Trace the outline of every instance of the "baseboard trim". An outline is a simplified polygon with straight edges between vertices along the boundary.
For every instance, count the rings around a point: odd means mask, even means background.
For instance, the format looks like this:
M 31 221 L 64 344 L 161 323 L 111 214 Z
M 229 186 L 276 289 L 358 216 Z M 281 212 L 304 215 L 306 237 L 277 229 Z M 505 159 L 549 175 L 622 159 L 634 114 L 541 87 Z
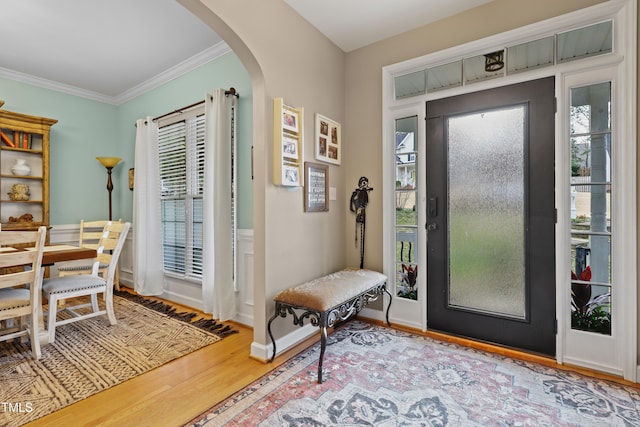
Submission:
M 580 359 L 567 357 L 565 356 L 562 363 L 571 366 L 579 367 L 584 369 L 591 370 L 608 374 L 621 377 L 622 378 L 624 377 L 624 373 L 622 369 L 615 369 L 609 366 L 593 363 L 592 362 Z
M 233 320 L 244 325 L 249 327 L 253 327 L 253 318 L 251 315 L 243 313 L 237 313 Z
M 310 324 L 308 324 L 276 340 L 276 346 L 277 352 L 276 356 L 284 352 L 310 337 L 315 333 L 319 333 L 319 328 Z M 269 337 L 269 343 L 265 345 L 258 343 L 254 341 L 251 345 L 251 357 L 258 360 L 267 361 L 272 357 L 273 347 Z

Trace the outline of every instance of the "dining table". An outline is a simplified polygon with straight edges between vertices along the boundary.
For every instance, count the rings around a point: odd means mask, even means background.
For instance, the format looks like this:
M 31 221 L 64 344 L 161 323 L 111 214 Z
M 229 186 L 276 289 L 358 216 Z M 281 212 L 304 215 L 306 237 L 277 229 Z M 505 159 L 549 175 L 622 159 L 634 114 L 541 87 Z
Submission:
M 44 267 L 51 266 L 58 262 L 73 261 L 78 260 L 95 258 L 97 255 L 96 249 L 82 247 L 71 245 L 46 245 L 43 250 L 42 266 Z M 13 247 L 0 247 L 0 253 L 3 252 L 23 250 L 33 250 L 36 248 L 30 247 L 19 248 Z
M 96 249 L 89 248 L 70 245 L 46 245 L 43 250 L 42 266 L 51 266 L 59 262 L 71 261 L 94 258 L 98 255 Z

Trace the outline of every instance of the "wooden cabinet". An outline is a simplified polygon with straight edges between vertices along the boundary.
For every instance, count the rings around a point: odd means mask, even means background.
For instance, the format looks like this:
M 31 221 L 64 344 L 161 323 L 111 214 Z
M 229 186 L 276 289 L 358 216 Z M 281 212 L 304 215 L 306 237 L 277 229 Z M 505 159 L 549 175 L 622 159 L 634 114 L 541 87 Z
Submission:
M 0 109 L 0 220 L 2 229 L 29 229 L 36 228 L 41 225 L 49 226 L 49 163 L 50 129 L 58 120 L 21 114 Z

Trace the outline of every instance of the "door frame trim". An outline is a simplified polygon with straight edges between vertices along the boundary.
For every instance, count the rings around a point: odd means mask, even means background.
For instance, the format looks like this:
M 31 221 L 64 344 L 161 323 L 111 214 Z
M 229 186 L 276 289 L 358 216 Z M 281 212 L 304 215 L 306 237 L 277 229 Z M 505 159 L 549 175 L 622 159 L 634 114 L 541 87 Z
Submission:
M 424 107 L 427 101 L 550 76 L 556 76 L 556 96 L 560 107 L 562 103 L 565 77 L 611 66 L 617 67 L 618 93 L 624 93 L 624 99 L 618 99 L 620 113 L 618 135 L 619 141 L 634 141 L 635 144 L 621 144 L 620 164 L 617 168 L 625 173 L 618 176 L 618 193 L 625 195 L 624 199 L 613 202 L 612 209 L 620 214 L 618 225 L 630 238 L 611 249 L 621 258 L 617 271 L 619 282 L 635 284 L 624 289 L 620 310 L 620 321 L 627 325 L 620 333 L 620 344 L 614 349 L 620 365 L 615 369 L 605 369 L 634 382 L 640 377 L 640 367 L 637 362 L 638 327 L 637 298 L 637 193 L 637 124 L 637 21 L 637 0 L 611 0 L 606 2 L 544 21 L 420 57 L 383 67 L 382 91 L 383 95 L 383 188 L 384 192 L 383 213 L 383 258 L 385 274 L 390 277 L 390 287 L 395 287 L 394 185 L 395 172 L 393 159 L 394 119 L 415 114 L 425 118 Z M 615 28 L 613 53 L 566 63 L 437 92 L 396 100 L 394 96 L 394 78 L 412 72 L 528 41 L 542 36 L 588 25 L 606 19 L 613 19 Z M 569 251 L 566 226 L 559 223 L 556 229 L 557 318 L 558 324 L 556 359 L 559 364 L 565 363 L 567 318 L 569 318 L 568 292 L 563 286 L 564 258 L 558 255 Z M 419 297 L 419 304 L 401 304 L 396 297 L 389 317 L 394 322 L 427 331 L 426 302 Z M 566 118 L 558 116 L 556 122 L 556 182 L 560 184 L 568 172 L 562 168 L 561 143 L 565 137 L 564 129 Z M 425 217 L 420 215 L 426 210 L 426 194 L 419 187 L 418 244 L 426 248 Z M 556 204 L 559 218 L 569 217 L 567 189 L 557 183 L 556 188 Z M 418 151 L 418 180 L 424 171 L 425 164 L 424 149 Z M 418 277 L 419 294 L 426 295 L 426 274 Z M 424 141 L 424 120 L 419 120 L 418 138 Z M 407 309 L 419 311 L 418 315 L 407 319 Z M 586 367 L 587 360 L 575 361 Z M 419 260 L 423 272 L 426 263 Z

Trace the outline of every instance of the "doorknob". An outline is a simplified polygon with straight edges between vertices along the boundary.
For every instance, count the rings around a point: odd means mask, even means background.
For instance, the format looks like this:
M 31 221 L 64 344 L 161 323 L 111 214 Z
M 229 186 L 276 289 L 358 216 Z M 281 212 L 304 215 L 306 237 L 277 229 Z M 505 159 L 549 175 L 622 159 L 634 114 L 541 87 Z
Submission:
M 435 223 L 428 223 L 430 224 L 426 224 L 426 228 L 427 232 L 436 230 L 437 228 L 437 224 Z

